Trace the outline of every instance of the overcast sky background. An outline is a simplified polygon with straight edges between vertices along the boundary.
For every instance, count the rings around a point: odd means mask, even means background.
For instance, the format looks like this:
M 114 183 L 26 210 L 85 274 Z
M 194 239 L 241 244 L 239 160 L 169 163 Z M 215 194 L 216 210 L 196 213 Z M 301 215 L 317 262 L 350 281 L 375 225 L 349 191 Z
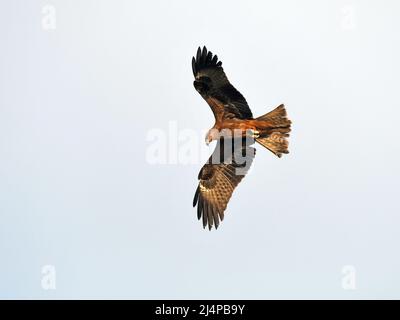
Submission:
M 236 298 L 240 299 L 295 298 L 400 298 L 399 216 L 400 138 L 399 117 L 400 47 L 398 39 L 400 6 L 399 1 L 186 1 L 55 1 L 5 0 L 0 6 L 0 298 Z M 194 89 L 190 61 L 198 46 L 205 45 L 220 57 L 229 79 L 244 95 L 256 117 L 284 102 L 293 123 L 289 155 L 279 159 L 259 145 L 251 171 L 235 191 L 219 231 L 204 231 L 191 205 L 199 169 L 204 163 L 151 165 L 146 158 L 149 130 L 156 128 L 167 131 L 170 121 L 177 123 L 178 129 L 192 129 L 199 133 L 198 144 L 204 145 L 203 131 L 213 125 L 213 114 Z M 50 264 L 56 269 L 56 290 L 44 290 L 42 286 L 42 267 Z M 342 267 L 352 265 L 356 271 L 356 290 L 344 290 Z M 56 8 L 56 29 L 46 29 L 45 10 L 47 4 Z

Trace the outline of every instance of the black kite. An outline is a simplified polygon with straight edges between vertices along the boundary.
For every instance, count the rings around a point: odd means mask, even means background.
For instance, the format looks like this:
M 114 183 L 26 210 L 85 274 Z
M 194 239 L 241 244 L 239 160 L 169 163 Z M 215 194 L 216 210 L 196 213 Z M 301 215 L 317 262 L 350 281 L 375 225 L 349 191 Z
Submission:
M 201 170 L 198 177 L 199 183 L 193 201 L 193 206 L 197 206 L 198 218 L 203 220 L 204 229 L 208 224 L 210 231 L 214 224 L 216 229 L 223 218 L 227 204 L 234 190 L 246 173 L 254 157 L 255 149 L 248 146 L 248 140 L 256 141 L 279 157 L 288 152 L 288 143 L 287 138 L 291 129 L 291 121 L 287 118 L 285 108 L 283 104 L 266 114 L 254 119 L 251 111 L 244 97 L 229 82 L 222 67 L 222 62 L 205 47 L 199 48 L 196 56 L 192 60 L 192 68 L 195 79 L 194 84 L 195 88 L 210 106 L 215 116 L 215 125 L 207 132 L 206 139 L 207 144 L 214 140 L 218 142 L 213 154 Z M 231 141 L 226 139 L 226 132 L 230 132 Z M 239 139 L 242 143 L 236 143 Z M 240 168 L 244 169 L 239 172 Z

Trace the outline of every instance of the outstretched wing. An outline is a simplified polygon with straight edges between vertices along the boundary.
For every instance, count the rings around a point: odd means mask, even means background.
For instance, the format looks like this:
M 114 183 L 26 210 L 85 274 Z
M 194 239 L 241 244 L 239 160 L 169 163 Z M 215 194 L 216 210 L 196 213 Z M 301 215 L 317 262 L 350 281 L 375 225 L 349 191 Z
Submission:
M 240 145 L 240 147 L 226 148 L 228 144 L 232 143 L 232 140 L 223 141 L 219 140 L 213 154 L 199 172 L 198 178 L 199 182 L 193 201 L 193 207 L 197 206 L 197 215 L 199 220 L 202 219 L 204 229 L 208 223 L 209 230 L 215 225 L 216 230 L 224 217 L 224 212 L 231 197 L 234 190 L 246 174 L 251 165 L 255 155 L 255 148 L 244 145 Z
M 252 119 L 253 117 L 252 113 L 245 99 L 240 92 L 235 89 L 230 83 L 227 78 L 222 67 L 222 62 L 218 60 L 217 55 L 213 55 L 211 51 L 207 51 L 205 45 L 202 50 L 199 46 L 196 57 L 192 57 L 192 65 L 193 73 L 195 78 L 194 85 L 196 89 L 209 104 L 216 118 L 220 117 L 227 118 Z

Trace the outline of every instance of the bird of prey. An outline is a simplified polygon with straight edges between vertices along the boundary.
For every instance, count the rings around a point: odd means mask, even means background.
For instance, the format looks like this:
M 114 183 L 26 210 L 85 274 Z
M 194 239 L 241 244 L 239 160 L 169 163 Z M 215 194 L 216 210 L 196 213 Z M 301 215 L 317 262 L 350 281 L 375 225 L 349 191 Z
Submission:
M 195 79 L 193 84 L 195 88 L 211 108 L 215 118 L 215 124 L 208 132 L 205 139 L 207 144 L 217 139 L 217 145 L 211 157 L 200 171 L 198 176 L 199 182 L 193 201 L 193 207 L 197 206 L 198 220 L 202 219 L 204 229 L 207 225 L 211 231 L 213 225 L 217 229 L 224 216 L 224 212 L 234 190 L 247 172 L 254 158 L 255 148 L 248 146 L 255 141 L 260 144 L 279 157 L 288 152 L 288 143 L 287 138 L 291 129 L 291 122 L 287 117 L 285 108 L 283 104 L 271 111 L 255 119 L 245 99 L 239 91 L 235 89 L 228 79 L 222 67 L 222 62 L 205 47 L 198 48 L 196 56 L 192 58 L 192 68 Z

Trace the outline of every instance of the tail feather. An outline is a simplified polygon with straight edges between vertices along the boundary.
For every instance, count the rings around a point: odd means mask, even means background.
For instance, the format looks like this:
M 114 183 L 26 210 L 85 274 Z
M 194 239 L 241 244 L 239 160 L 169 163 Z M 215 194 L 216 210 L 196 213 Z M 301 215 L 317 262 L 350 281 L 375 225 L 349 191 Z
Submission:
M 283 154 L 289 153 L 288 148 L 288 140 L 285 138 L 289 137 L 291 122 L 287 117 L 286 109 L 282 103 L 281 105 L 276 108 L 272 111 L 256 119 L 258 124 L 257 128 L 261 134 L 259 138 L 255 140 L 279 157 Z

